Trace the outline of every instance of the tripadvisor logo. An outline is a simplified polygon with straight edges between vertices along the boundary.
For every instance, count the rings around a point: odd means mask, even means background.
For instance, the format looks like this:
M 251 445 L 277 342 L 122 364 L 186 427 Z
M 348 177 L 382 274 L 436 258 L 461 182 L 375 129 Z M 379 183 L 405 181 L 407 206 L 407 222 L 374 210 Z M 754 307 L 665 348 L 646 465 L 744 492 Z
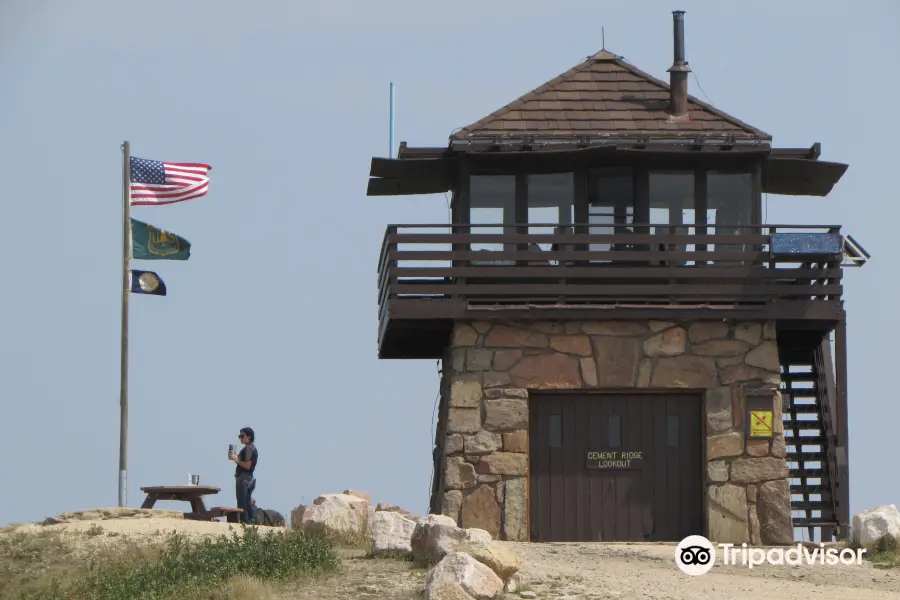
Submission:
M 685 538 L 678 544 L 675 554 L 675 562 L 679 569 L 687 575 L 696 576 L 703 575 L 709 572 L 714 565 L 716 557 L 715 549 L 710 541 L 703 536 L 693 535 Z
M 740 546 L 733 544 L 717 544 L 722 551 L 723 565 L 736 565 L 741 564 L 751 568 L 765 564 L 798 566 L 803 564 L 810 565 L 829 565 L 827 566 L 862 564 L 865 549 L 837 548 L 827 548 L 821 542 L 818 548 L 810 548 L 798 543 L 796 547 L 767 549 L 756 547 L 750 547 L 745 543 Z M 716 562 L 716 549 L 708 539 L 702 536 L 694 535 L 683 539 L 676 548 L 675 561 L 679 569 L 687 575 L 696 576 L 703 575 L 709 572 Z

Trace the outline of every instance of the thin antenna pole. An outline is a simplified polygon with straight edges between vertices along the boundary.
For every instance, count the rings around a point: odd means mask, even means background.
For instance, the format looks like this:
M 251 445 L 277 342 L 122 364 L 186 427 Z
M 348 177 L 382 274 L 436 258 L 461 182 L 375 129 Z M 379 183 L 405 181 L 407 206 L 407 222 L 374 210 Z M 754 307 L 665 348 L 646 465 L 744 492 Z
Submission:
M 125 507 L 127 503 L 127 445 L 128 423 L 128 339 L 130 276 L 130 264 L 132 252 L 130 213 L 130 143 L 126 141 L 122 144 L 123 156 L 123 221 L 122 226 L 123 244 L 121 292 L 121 331 L 120 372 L 120 430 L 119 453 L 119 480 L 118 501 L 120 507 Z
M 390 84 L 390 109 L 389 124 L 390 128 L 389 139 L 389 158 L 393 158 L 394 142 L 395 112 L 395 86 L 392 81 Z
M 602 45 L 602 49 L 605 50 L 605 28 L 603 27 L 601 27 Z

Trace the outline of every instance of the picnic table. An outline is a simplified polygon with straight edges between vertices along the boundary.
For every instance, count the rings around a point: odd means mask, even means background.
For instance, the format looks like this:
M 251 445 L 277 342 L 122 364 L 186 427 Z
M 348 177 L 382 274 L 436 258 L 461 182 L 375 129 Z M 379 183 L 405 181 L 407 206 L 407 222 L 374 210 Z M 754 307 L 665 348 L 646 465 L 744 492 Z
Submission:
M 184 501 L 190 503 L 191 512 L 184 512 L 184 518 L 198 520 L 213 520 L 225 516 L 228 522 L 237 522 L 242 509 L 227 507 L 215 507 L 207 509 L 202 496 L 217 494 L 221 489 L 215 486 L 195 485 L 181 485 L 179 486 L 156 486 L 140 487 L 141 491 L 147 494 L 141 508 L 152 509 L 157 501 L 162 500 Z

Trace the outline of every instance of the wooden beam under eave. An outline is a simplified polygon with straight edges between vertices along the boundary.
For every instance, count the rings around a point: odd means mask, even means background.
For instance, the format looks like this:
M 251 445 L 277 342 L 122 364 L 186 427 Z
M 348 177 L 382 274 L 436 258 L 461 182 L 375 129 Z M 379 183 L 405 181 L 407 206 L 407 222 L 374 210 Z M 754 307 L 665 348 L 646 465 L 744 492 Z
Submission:
M 368 183 L 367 190 L 367 196 L 385 196 L 418 195 L 444 193 L 450 190 L 450 183 L 447 178 L 435 179 L 391 178 L 371 178 Z
M 370 177 L 394 178 L 415 178 L 420 179 L 447 178 L 456 167 L 455 157 L 415 159 L 392 159 L 377 157 L 372 157 L 370 171 Z
M 441 158 L 452 154 L 447 147 L 410 147 L 405 145 L 402 141 L 398 153 L 398 159 L 417 158 Z

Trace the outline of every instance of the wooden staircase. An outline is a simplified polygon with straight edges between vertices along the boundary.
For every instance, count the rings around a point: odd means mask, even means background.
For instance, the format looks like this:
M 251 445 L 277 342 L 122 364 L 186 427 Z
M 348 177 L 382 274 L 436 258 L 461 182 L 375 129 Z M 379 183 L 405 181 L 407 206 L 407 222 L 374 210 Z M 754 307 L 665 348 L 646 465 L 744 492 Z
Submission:
M 826 337 L 815 347 L 800 348 L 790 345 L 780 349 L 784 432 L 791 487 L 793 524 L 795 528 L 806 528 L 811 541 L 816 541 L 815 530 L 819 530 L 819 541 L 827 542 L 843 536 L 847 523 L 847 470 L 838 466 L 835 429 L 836 395 L 830 340 Z

